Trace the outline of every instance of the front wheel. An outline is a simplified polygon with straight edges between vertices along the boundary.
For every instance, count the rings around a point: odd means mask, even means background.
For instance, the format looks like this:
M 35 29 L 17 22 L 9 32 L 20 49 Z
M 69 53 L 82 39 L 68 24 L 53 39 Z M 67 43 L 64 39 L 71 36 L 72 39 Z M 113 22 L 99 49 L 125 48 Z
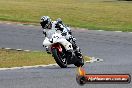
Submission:
M 66 68 L 67 66 L 67 60 L 65 56 L 65 53 L 64 55 L 62 51 L 62 53 L 58 52 L 58 49 L 54 48 L 53 50 L 52 48 L 52 53 L 55 60 L 58 65 L 62 68 Z

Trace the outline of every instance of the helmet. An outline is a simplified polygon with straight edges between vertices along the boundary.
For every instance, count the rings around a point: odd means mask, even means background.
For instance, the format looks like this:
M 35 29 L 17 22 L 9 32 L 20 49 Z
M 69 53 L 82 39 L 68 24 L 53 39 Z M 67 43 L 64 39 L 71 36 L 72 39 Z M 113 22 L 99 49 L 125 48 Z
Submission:
M 62 22 L 61 18 L 59 18 L 55 21 L 58 21 L 56 22 L 62 24 Z
M 41 23 L 42 28 L 46 28 L 51 22 L 51 20 L 49 16 L 42 16 L 40 20 L 40 25 Z

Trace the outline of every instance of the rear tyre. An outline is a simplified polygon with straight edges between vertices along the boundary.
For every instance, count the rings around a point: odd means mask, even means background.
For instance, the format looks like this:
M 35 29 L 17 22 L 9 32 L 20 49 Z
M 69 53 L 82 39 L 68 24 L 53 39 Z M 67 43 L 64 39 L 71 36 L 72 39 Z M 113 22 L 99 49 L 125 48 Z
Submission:
M 57 49 L 53 48 L 55 49 L 52 49 L 52 53 L 55 60 L 58 65 L 62 68 L 66 68 L 67 66 L 67 59 L 65 58 L 63 53 L 59 53 Z M 61 56 L 61 54 L 62 54 L 62 55 Z

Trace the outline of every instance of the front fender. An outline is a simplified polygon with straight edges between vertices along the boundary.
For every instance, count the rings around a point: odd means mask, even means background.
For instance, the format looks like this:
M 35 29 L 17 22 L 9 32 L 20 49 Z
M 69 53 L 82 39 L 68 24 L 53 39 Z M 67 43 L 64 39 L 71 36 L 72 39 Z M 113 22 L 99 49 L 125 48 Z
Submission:
M 72 44 L 65 39 L 63 38 L 59 39 L 58 42 L 62 44 L 66 50 L 73 50 Z

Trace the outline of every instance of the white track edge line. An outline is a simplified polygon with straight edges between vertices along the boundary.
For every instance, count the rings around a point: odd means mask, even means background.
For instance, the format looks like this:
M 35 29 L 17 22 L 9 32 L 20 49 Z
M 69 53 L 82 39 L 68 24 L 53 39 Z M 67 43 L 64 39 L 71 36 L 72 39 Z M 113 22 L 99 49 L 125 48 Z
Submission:
M 5 49 L 10 50 L 12 48 L 2 48 Z
M 123 32 L 121 31 L 113 31 L 116 32 Z
M 56 64 L 50 64 L 48 65 L 40 65 L 28 66 L 17 67 L 7 68 L 0 68 L 0 71 L 5 70 L 14 70 L 21 69 L 32 68 L 43 67 L 56 66 L 58 65 Z
M 12 70 L 25 69 L 34 68 L 41 67 L 45 67 L 54 66 L 58 66 L 56 63 L 54 64 L 42 65 L 40 65 L 28 66 L 17 67 L 5 68 L 0 68 L 0 71 L 8 70 Z M 89 61 L 84 62 L 86 63 L 93 63 L 95 61 L 91 60 Z

